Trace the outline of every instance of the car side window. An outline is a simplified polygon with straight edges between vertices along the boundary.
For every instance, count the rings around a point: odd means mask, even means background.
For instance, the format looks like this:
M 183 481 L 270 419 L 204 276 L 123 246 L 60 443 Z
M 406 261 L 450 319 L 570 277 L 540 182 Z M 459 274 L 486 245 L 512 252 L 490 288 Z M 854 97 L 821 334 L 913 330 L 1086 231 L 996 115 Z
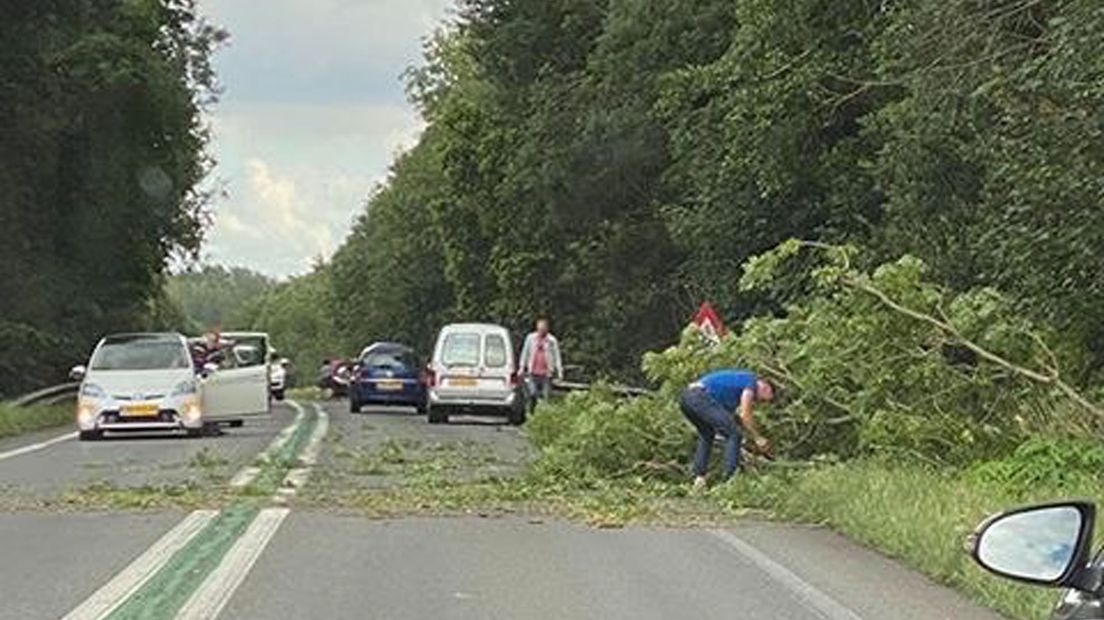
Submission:
M 508 361 L 507 350 L 505 339 L 501 335 L 495 334 L 490 334 L 485 337 L 484 361 L 485 366 L 491 368 L 501 368 L 506 366 Z

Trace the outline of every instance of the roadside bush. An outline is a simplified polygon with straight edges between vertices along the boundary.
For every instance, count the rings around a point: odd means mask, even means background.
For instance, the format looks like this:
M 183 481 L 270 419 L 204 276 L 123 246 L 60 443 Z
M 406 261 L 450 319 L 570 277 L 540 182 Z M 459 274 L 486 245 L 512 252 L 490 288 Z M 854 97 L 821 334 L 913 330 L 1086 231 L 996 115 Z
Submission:
M 1037 436 L 1026 441 L 1005 457 L 977 463 L 966 471 L 965 476 L 971 480 L 1012 490 L 1020 490 L 1026 493 L 1033 489 L 1059 489 L 1088 486 L 1099 483 L 1104 475 L 1104 447 L 1097 440 L 1081 437 Z
M 48 385 L 60 383 L 65 380 L 64 366 L 75 358 L 72 345 L 64 339 L 26 324 L 0 320 L 0 397 L 12 397 Z
M 8 404 L 0 403 L 0 437 L 10 436 L 33 431 L 73 423 L 73 405 L 36 406 L 32 407 L 16 407 Z

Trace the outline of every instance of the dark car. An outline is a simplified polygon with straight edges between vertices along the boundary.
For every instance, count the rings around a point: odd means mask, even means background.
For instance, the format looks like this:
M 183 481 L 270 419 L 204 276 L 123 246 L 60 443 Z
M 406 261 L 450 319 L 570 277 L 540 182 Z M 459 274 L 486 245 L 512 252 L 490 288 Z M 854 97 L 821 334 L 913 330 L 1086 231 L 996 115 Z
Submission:
M 357 414 L 365 404 L 390 405 L 415 407 L 419 413 L 426 413 L 426 389 L 414 351 L 403 344 L 382 342 L 373 344 L 363 350 L 354 368 L 354 379 L 349 391 L 350 411 Z

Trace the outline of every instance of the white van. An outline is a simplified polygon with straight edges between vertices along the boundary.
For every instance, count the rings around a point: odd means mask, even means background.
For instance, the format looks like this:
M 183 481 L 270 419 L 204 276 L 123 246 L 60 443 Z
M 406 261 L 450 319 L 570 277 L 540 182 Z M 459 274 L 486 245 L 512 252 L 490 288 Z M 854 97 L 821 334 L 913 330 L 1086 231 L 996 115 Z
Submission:
M 512 425 L 524 424 L 526 411 L 523 391 L 520 386 L 514 349 L 509 332 L 502 326 L 490 324 L 465 323 L 447 325 L 440 331 L 427 369 L 428 417 L 430 423 L 447 423 L 451 413 L 459 411 L 489 412 L 505 415 Z

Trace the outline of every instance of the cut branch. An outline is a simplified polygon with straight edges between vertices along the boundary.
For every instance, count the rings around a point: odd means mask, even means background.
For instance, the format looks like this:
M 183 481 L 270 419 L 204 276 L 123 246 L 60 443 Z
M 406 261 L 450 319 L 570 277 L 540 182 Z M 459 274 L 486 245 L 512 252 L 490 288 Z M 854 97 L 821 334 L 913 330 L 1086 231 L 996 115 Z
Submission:
M 1041 384 L 1054 386 L 1073 401 L 1098 417 L 1104 418 L 1104 411 L 1087 399 L 1072 386 L 1060 379 L 1056 368 L 1051 368 L 1051 374 L 1045 374 L 1033 369 L 1022 366 L 1004 358 L 984 348 L 963 335 L 959 330 L 950 323 L 939 319 L 926 313 L 908 307 L 892 299 L 886 293 L 859 279 L 846 277 L 840 280 L 844 285 L 871 295 L 884 305 L 898 313 L 928 324 L 950 335 L 959 343 L 980 357 L 1019 376 Z

